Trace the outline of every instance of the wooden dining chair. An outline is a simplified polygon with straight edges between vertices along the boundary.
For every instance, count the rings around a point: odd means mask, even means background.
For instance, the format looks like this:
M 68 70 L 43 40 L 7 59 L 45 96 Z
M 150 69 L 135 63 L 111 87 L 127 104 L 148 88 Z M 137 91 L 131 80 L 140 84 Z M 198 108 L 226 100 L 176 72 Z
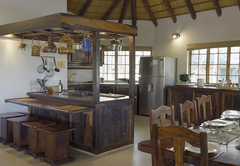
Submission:
M 154 124 L 153 128 L 154 132 L 153 133 L 155 138 L 154 149 L 154 153 L 156 158 L 157 166 L 159 166 L 163 165 L 163 160 L 166 156 L 168 158 L 167 154 L 170 155 L 170 153 L 162 153 L 161 146 L 162 146 L 161 142 L 165 139 L 172 138 L 173 142 L 174 155 L 175 161 L 175 166 L 183 166 L 184 164 L 183 155 L 185 147 L 185 141 L 186 141 L 192 145 L 192 146 L 200 148 L 201 154 L 200 153 L 201 166 L 208 166 L 208 152 L 207 137 L 207 133 L 205 132 L 198 133 L 191 131 L 191 130 L 179 125 L 172 125 L 164 127 L 160 127 L 156 124 Z M 190 157 L 188 161 L 185 156 L 185 162 L 191 161 Z M 189 164 L 194 164 L 199 165 L 198 163 L 191 163 Z M 170 156 L 173 156 L 172 152 Z
M 179 114 L 180 115 L 179 124 L 182 125 L 184 124 L 183 119 L 185 114 L 187 124 L 187 128 L 192 127 L 192 123 L 194 124 L 194 128 L 195 127 L 200 125 L 198 121 L 198 116 L 196 102 L 195 100 L 191 101 L 187 100 L 182 104 L 179 104 L 180 111 Z
M 201 97 L 196 99 L 197 103 L 198 117 L 199 122 L 200 124 L 204 122 L 204 121 L 211 120 L 213 119 L 212 106 L 211 96 L 210 95 L 206 96 L 207 95 L 202 95 Z

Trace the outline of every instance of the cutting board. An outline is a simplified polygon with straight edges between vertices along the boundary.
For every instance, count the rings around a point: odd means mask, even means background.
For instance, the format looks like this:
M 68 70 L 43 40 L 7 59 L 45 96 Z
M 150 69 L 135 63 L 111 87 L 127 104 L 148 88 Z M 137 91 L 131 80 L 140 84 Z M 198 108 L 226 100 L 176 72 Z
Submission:
M 55 107 L 55 109 L 64 110 L 71 112 L 82 110 L 88 109 L 86 108 L 88 107 L 73 105 L 67 105 L 65 106 Z
M 105 93 L 100 93 L 100 96 L 103 97 L 107 97 L 116 98 L 125 97 L 125 95 L 121 94 L 115 94 L 107 93 L 109 94 Z

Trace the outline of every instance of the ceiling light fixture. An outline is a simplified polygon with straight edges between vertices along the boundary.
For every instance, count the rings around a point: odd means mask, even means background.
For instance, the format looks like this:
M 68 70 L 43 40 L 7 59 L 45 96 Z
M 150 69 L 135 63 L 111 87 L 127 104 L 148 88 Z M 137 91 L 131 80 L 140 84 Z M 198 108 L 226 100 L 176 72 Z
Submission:
M 176 39 L 180 38 L 180 34 L 176 33 L 174 33 L 173 35 L 172 33 L 172 38 L 175 39 Z

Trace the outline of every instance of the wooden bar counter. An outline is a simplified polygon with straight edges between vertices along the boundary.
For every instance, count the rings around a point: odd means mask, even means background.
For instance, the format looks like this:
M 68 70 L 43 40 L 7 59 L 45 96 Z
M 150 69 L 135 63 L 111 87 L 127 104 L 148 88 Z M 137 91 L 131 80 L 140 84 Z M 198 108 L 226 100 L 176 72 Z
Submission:
M 100 101 L 96 103 L 93 102 L 93 96 L 80 97 L 60 94 L 62 93 L 51 93 L 47 94 L 43 93 L 35 93 L 31 92 L 26 94 L 30 97 L 11 99 L 6 99 L 5 102 L 27 106 L 31 115 L 44 119 L 55 121 L 60 124 L 65 124 L 76 128 L 76 130 L 71 132 L 70 139 L 71 146 L 96 154 L 97 154 L 123 146 L 134 142 L 134 125 L 133 123 L 134 99 L 131 99 L 127 96 L 118 98 L 104 97 L 100 97 Z
M 175 86 L 168 86 L 167 88 L 168 94 L 167 92 L 168 105 L 176 105 L 176 107 L 179 103 L 183 103 L 186 100 L 194 100 L 198 97 L 201 97 L 201 95 L 211 95 L 212 101 L 213 114 L 214 118 L 219 118 L 221 114 L 224 110 L 240 110 L 240 90 L 238 89 L 229 89 L 227 86 L 226 89 L 222 88 L 207 86 L 202 87 L 192 86 L 177 85 Z

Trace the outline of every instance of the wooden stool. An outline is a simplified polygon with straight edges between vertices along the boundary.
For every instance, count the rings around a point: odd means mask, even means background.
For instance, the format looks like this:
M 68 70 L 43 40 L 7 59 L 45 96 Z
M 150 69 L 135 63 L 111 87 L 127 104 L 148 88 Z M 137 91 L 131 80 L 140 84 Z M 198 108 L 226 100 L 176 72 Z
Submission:
M 13 142 L 13 123 L 9 121 L 7 121 L 7 119 L 17 117 L 25 116 L 25 115 L 20 113 L 14 112 L 10 113 L 4 113 L 0 114 L 1 126 L 1 133 L 0 142 L 1 142 L 5 145 L 6 145 Z
M 69 127 L 65 125 L 50 125 L 52 126 L 42 127 L 37 129 L 37 130 L 45 132 L 45 157 L 43 157 L 41 158 L 41 162 L 45 162 L 52 165 L 58 165 L 70 162 L 74 160 L 74 158 L 69 156 L 69 144 L 70 140 L 69 136 L 69 132 L 76 129 L 76 128 Z
M 13 122 L 13 143 L 11 143 L 10 142 L 9 147 L 12 147 L 18 151 L 20 151 L 24 150 L 28 148 L 28 132 L 27 127 L 21 124 L 25 122 L 36 121 L 40 119 L 35 117 L 29 116 L 25 116 L 23 117 L 13 118 L 7 119 L 8 121 Z
M 44 132 L 37 130 L 37 128 L 42 127 L 50 126 L 51 125 L 55 125 L 56 123 L 56 122 L 45 120 L 41 120 L 39 121 L 35 121 L 22 123 L 23 126 L 27 126 L 28 128 L 28 149 L 26 149 L 24 150 L 24 154 L 28 154 L 34 157 L 35 158 L 43 157 L 45 154 L 45 141 L 44 136 L 45 138 L 45 132 Z

